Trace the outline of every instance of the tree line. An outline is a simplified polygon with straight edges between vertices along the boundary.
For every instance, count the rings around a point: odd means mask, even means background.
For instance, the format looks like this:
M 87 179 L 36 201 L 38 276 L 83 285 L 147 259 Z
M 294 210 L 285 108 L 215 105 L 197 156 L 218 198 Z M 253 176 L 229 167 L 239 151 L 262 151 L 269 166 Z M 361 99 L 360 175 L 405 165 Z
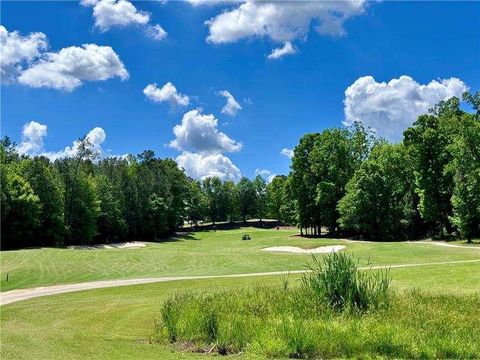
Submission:
M 244 177 L 237 183 L 230 181 L 221 181 L 217 176 L 199 181 L 187 177 L 174 160 L 157 158 L 152 150 L 147 150 L 136 156 L 98 159 L 99 154 L 85 136 L 76 142 L 76 155 L 72 158 L 59 159 L 52 162 L 44 156 L 31 157 L 19 155 L 13 142 L 6 136 L 0 143 L 1 177 L 1 213 L 2 249 L 36 246 L 56 246 L 137 240 L 156 240 L 170 235 L 183 225 L 197 225 L 201 222 L 242 221 L 256 217 L 262 219 L 270 214 L 267 204 L 267 183 L 259 175 L 252 181 Z
M 330 233 L 349 233 L 376 240 L 394 240 L 427 236 L 438 238 L 457 236 L 465 238 L 469 241 L 480 233 L 480 93 L 473 95 L 466 93 L 463 98 L 474 108 L 475 113 L 469 113 L 461 109 L 459 99 L 455 97 L 439 103 L 427 114 L 419 116 L 412 126 L 405 130 L 403 140 L 397 144 L 391 144 L 384 140 L 375 138 L 358 123 L 350 129 L 327 129 L 321 133 L 305 134 L 294 150 L 290 174 L 287 181 L 295 207 L 296 224 L 310 234 L 319 234 L 322 228 L 328 228 Z
M 18 155 L 15 144 L 6 136 L 0 143 L 2 249 L 36 246 L 56 246 L 132 240 L 155 240 L 169 235 L 184 224 L 197 225 L 202 222 L 243 221 L 252 218 L 272 218 L 300 228 L 302 235 L 319 235 L 326 229 L 332 235 L 356 235 L 375 240 L 392 240 L 430 236 L 435 237 L 460 236 L 469 240 L 480 234 L 480 94 L 465 94 L 464 98 L 477 112 L 469 113 L 461 109 L 459 98 L 438 103 L 428 114 L 422 115 L 405 131 L 403 140 L 395 145 L 377 137 L 358 123 L 349 128 L 335 128 L 304 135 L 295 148 L 289 176 L 276 176 L 269 184 L 259 175 L 253 180 L 243 177 L 236 183 L 215 177 L 198 180 L 188 178 L 173 159 L 158 159 L 152 150 L 147 150 L 137 156 L 99 159 L 99 155 L 86 137 L 77 140 L 75 157 L 51 161 L 43 156 L 31 157 Z

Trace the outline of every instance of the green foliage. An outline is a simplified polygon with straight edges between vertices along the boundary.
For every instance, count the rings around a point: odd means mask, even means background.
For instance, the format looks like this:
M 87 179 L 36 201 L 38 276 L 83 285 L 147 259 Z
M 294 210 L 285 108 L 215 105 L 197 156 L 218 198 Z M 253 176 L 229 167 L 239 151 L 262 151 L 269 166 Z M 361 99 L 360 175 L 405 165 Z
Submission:
M 253 185 L 255 189 L 255 214 L 260 220 L 266 216 L 267 210 L 267 185 L 265 180 L 258 174 L 253 181 Z
M 284 203 L 284 199 L 286 176 L 275 176 L 272 180 L 267 186 L 266 191 L 266 198 L 267 216 L 270 218 L 279 220 L 282 219 L 281 209 Z
M 337 203 L 344 196 L 346 184 L 368 153 L 373 141 L 371 136 L 359 123 L 350 129 L 328 129 L 320 133 L 304 135 L 295 149 L 292 161 L 292 195 L 296 201 L 298 220 L 301 227 L 313 227 L 316 234 L 321 226 L 327 226 L 331 232 L 336 232 L 338 217 Z
M 35 245 L 46 246 L 55 246 L 63 243 L 65 230 L 64 221 L 64 184 L 61 176 L 57 169 L 51 165 L 48 159 L 44 157 L 35 157 L 37 158 L 21 160 L 21 170 L 22 174 L 32 187 L 33 190 L 38 197 L 41 208 L 39 219 L 39 227 L 34 242 Z
M 311 271 L 303 276 L 302 282 L 306 289 L 311 290 L 315 297 L 321 301 L 325 302 L 335 310 L 341 311 L 346 310 L 355 310 L 364 311 L 384 307 L 388 304 L 390 280 L 388 272 L 371 272 L 359 273 L 357 264 L 352 256 L 346 253 L 334 253 L 321 259 L 313 257 L 313 263 L 308 266 Z
M 453 214 L 450 218 L 451 223 L 459 230 L 461 236 L 465 238 L 470 242 L 473 237 L 480 234 L 480 126 L 480 119 L 470 114 L 464 114 L 459 125 L 458 133 L 449 148 L 453 158 L 446 171 L 453 174 L 454 189 L 451 200 L 453 208 Z
M 367 159 L 361 165 L 347 185 L 346 195 L 340 200 L 338 207 L 340 215 L 339 223 L 343 229 L 354 230 L 368 238 L 379 240 L 396 240 L 409 237 L 415 230 L 415 225 L 418 225 L 415 206 L 416 206 L 414 189 L 412 161 L 404 145 L 392 145 L 384 143 L 376 145 Z
M 257 213 L 256 208 L 257 202 L 255 185 L 247 177 L 242 177 L 236 186 L 239 202 L 239 207 L 241 216 L 244 222 L 246 221 L 248 217 L 253 217 Z
M 100 207 L 97 220 L 97 225 L 98 235 L 102 242 L 103 240 L 111 241 L 126 239 L 127 225 L 122 213 L 121 200 L 116 195 L 112 184 L 105 175 L 99 175 L 95 177 L 96 186 L 96 190 L 98 197 Z
M 65 229 L 66 231 L 65 244 L 92 244 L 97 233 L 96 221 L 100 211 L 99 201 L 97 196 L 95 180 L 93 176 L 80 169 L 83 164 L 76 159 L 64 159 L 56 162 L 57 167 L 62 175 L 65 186 Z
M 304 288 L 296 286 L 287 290 L 272 286 L 239 287 L 237 283 L 229 289 L 218 291 L 188 291 L 168 298 L 161 312 L 167 307 L 174 313 L 176 337 L 174 344 L 178 351 L 208 352 L 214 350 L 221 354 L 245 353 L 246 357 L 291 358 L 476 358 L 480 355 L 478 340 L 478 294 L 457 296 L 432 294 L 415 291 L 391 295 L 389 307 L 365 312 L 342 312 L 332 311 L 329 305 L 318 302 L 317 298 Z M 204 327 L 205 312 L 215 312 L 216 337 L 209 337 L 212 327 Z M 169 337 L 161 319 L 155 326 L 156 338 L 161 342 Z M 176 354 L 180 357 L 189 354 Z
M 31 186 L 25 178 L 18 174 L 18 169 L 15 168 L 14 164 L 5 164 L 0 164 L 1 178 L 1 225 L 2 237 L 1 242 L 2 248 L 16 248 L 29 245 L 32 241 L 34 233 L 38 228 L 40 221 L 40 216 L 41 206 L 39 198 L 34 192 Z

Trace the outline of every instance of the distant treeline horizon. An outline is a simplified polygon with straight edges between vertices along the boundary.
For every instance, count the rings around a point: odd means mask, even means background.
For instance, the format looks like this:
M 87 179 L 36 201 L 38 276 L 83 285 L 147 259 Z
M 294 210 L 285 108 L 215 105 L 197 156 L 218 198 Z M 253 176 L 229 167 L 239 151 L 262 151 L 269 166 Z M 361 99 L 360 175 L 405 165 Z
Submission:
M 84 137 L 78 140 L 75 157 L 51 160 L 43 156 L 33 157 L 18 154 L 16 145 L 6 136 L 0 143 L 1 177 L 1 249 L 41 246 L 57 246 L 138 240 L 153 241 L 168 236 L 185 224 L 195 225 L 200 222 L 243 221 L 253 218 L 276 219 L 287 225 L 297 226 L 302 234 L 319 235 L 324 227 L 333 235 L 356 235 L 366 239 L 385 241 L 430 237 L 439 238 L 455 237 L 470 240 L 480 234 L 480 93 L 473 95 L 466 93 L 463 98 L 474 108 L 475 114 L 460 109 L 460 100 L 455 97 L 439 103 L 427 114 L 419 116 L 413 125 L 405 130 L 403 140 L 395 145 L 376 137 L 359 122 L 348 128 L 331 128 L 318 133 L 305 134 L 294 149 L 289 175 L 276 175 L 269 184 L 259 175 L 252 180 L 243 177 L 237 182 L 211 177 L 200 180 L 189 178 L 173 159 L 158 159 L 152 150 L 146 150 L 137 156 L 99 158 L 94 146 Z

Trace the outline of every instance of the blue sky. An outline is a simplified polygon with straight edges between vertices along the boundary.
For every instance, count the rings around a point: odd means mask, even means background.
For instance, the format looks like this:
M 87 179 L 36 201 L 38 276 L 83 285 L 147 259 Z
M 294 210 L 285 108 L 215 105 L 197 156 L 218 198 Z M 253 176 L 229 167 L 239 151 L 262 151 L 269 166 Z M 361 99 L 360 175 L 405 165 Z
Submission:
M 275 174 L 287 173 L 291 159 L 280 153 L 283 148 L 292 149 L 304 133 L 339 126 L 344 122 L 360 120 L 391 140 L 398 140 L 402 131 L 418 113 L 436 100 L 460 93 L 467 88 L 474 92 L 480 90 L 480 2 L 356 2 L 352 9 L 341 3 L 330 3 L 327 15 L 321 10 L 310 18 L 311 10 L 298 11 L 298 21 L 288 10 L 282 18 L 282 4 L 274 3 L 272 9 L 280 14 L 260 29 L 254 27 L 263 6 L 239 3 L 193 4 L 182 2 L 132 2 L 136 16 L 130 23 L 117 24 L 107 17 L 109 7 L 118 3 L 108 0 L 102 9 L 97 1 L 88 5 L 75 2 L 1 2 L 1 25 L 5 27 L 1 41 L 21 42 L 33 33 L 43 32 L 47 44 L 34 55 L 17 59 L 14 77 L 6 79 L 6 60 L 2 60 L 1 116 L 2 135 L 9 135 L 19 144 L 30 141 L 37 142 L 27 153 L 33 154 L 63 152 L 74 140 L 98 127 L 106 134 L 97 142 L 104 154 L 138 153 L 145 149 L 153 149 L 159 157 L 178 158 L 190 175 L 197 177 L 215 174 L 228 178 L 238 178 L 240 173 L 251 178 L 260 168 Z M 80 79 L 81 84 L 69 89 L 52 86 L 55 66 L 28 71 L 63 49 L 83 44 L 110 47 L 117 58 L 105 72 L 91 76 L 78 67 L 82 60 L 73 60 L 69 74 Z M 158 90 L 170 81 L 180 95 L 188 97 L 188 105 L 178 103 L 175 98 L 158 95 L 152 99 L 143 93 L 147 85 L 156 83 Z M 221 21 L 220 14 L 246 10 L 247 25 Z M 240 107 L 234 117 L 222 111 L 227 99 L 218 92 L 228 90 Z M 293 52 L 272 60 L 267 57 L 274 49 L 289 43 Z M 153 39 L 147 32 L 158 23 L 168 34 L 161 39 Z M 47 126 L 39 133 L 34 131 L 22 133 L 23 126 L 32 121 Z M 331 12 L 342 15 L 333 19 L 328 16 Z M 172 131 L 177 124 L 178 135 Z

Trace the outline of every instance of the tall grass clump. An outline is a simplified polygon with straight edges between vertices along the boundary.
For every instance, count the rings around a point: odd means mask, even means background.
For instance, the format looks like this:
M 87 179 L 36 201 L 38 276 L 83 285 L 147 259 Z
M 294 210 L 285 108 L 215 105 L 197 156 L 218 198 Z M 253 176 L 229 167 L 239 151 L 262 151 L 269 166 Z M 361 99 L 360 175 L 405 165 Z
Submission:
M 354 258 L 347 254 L 332 254 L 322 259 L 315 258 L 310 265 L 310 272 L 296 279 L 282 278 L 274 286 L 256 286 L 208 292 L 188 292 L 177 294 L 164 302 L 155 329 L 154 340 L 171 343 L 177 351 L 212 352 L 222 355 L 242 353 L 271 358 L 406 358 L 411 359 L 434 358 L 480 358 L 480 311 L 480 294 L 455 296 L 451 295 L 425 294 L 420 291 L 390 294 L 390 280 L 388 271 L 371 272 L 371 270 L 359 271 Z
M 348 310 L 358 310 L 363 311 L 380 308 L 388 306 L 390 283 L 389 270 L 374 272 L 370 271 L 361 273 L 358 269 L 358 264 L 350 254 L 346 253 L 333 253 L 320 259 L 313 255 L 313 262 L 308 265 L 310 272 L 304 275 L 302 279 L 302 283 L 305 288 L 311 290 L 315 297 L 331 306 L 335 310 L 339 311 Z

